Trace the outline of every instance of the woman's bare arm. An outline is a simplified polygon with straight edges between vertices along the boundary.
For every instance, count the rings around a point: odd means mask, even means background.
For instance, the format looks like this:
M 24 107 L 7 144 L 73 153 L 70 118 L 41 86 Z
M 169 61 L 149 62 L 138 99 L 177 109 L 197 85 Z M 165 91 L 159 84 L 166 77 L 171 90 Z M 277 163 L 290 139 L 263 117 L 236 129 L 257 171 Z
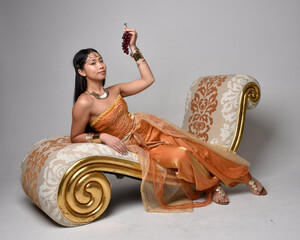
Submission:
M 90 117 L 90 110 L 92 105 L 92 101 L 87 98 L 83 97 L 79 97 L 73 107 L 72 114 L 71 140 L 72 143 L 78 143 L 87 142 L 86 138 L 87 134 L 86 132 L 85 134 L 85 129 L 89 121 Z M 101 141 L 105 144 L 109 146 L 118 152 L 122 154 L 127 154 L 128 151 L 126 145 L 118 138 L 112 135 L 105 133 L 100 133 L 99 137 Z
M 150 86 L 152 85 L 155 80 L 150 68 L 146 62 L 140 65 L 139 64 L 139 69 L 141 76 L 141 78 L 133 81 L 131 82 L 120 84 L 118 85 L 120 93 L 122 97 L 130 96 L 138 93 L 144 90 Z
M 140 59 L 139 61 L 138 59 L 138 67 L 141 77 L 138 79 L 131 82 L 120 84 L 117 85 L 119 89 L 120 94 L 124 97 L 136 94 L 144 90 L 150 86 L 151 86 L 155 79 L 149 66 L 145 60 L 144 59 Z M 125 28 L 124 31 L 128 31 L 130 33 L 131 37 L 129 45 L 132 51 L 136 48 L 137 32 L 133 29 L 129 28 Z
M 76 143 L 83 142 L 87 142 L 86 137 L 87 133 L 85 133 L 85 129 L 88 123 L 90 116 L 90 111 L 92 103 L 88 98 L 83 97 L 79 97 L 75 104 L 74 104 L 72 112 L 72 116 L 71 137 L 71 142 Z

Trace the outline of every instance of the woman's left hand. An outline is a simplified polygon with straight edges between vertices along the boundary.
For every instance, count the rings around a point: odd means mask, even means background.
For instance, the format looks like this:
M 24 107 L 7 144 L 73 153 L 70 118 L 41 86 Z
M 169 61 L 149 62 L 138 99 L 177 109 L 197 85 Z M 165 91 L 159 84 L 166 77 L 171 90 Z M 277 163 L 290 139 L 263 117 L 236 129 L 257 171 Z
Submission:
M 129 46 L 131 50 L 131 51 L 135 49 L 136 47 L 136 42 L 138 35 L 138 34 L 135 29 L 130 28 L 126 27 L 124 28 L 124 32 L 127 31 L 128 31 L 130 35 L 130 39 Z

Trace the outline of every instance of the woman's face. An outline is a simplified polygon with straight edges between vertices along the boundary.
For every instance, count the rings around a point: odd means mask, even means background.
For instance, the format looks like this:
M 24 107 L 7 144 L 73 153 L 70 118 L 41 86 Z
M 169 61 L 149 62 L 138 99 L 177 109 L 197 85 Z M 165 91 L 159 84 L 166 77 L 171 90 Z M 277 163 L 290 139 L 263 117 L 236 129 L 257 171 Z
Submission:
M 106 76 L 106 65 L 103 60 L 100 54 L 92 51 L 88 56 L 85 62 L 83 69 L 79 69 L 78 72 L 88 80 L 104 80 Z

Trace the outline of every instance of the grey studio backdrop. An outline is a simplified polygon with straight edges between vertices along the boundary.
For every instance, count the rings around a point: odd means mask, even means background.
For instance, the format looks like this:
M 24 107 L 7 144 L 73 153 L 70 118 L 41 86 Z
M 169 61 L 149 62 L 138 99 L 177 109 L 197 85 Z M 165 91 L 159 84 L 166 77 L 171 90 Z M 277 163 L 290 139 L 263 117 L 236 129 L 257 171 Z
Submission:
M 300 1 L 259 0 L 247 1 L 242 0 L 206 1 L 160 1 L 156 0 L 146 1 L 77 1 L 0 0 L 0 7 L 0 99 L 1 113 L 0 117 L 1 157 L 0 177 L 1 197 L 0 231 L 6 239 L 15 239 L 22 236 L 26 239 L 33 239 L 41 236 L 71 239 L 97 239 L 101 236 L 111 239 L 140 239 L 157 239 L 165 236 L 176 239 L 199 236 L 227 239 L 264 239 L 282 239 L 285 235 L 295 240 L 297 231 L 296 220 L 300 212 L 297 204 L 300 194 L 297 179 L 299 172 L 298 146 L 299 122 L 298 98 L 300 69 L 299 65 L 300 49 Z M 257 79 L 261 86 L 262 94 L 260 104 L 252 111 L 248 111 L 244 133 L 238 153 L 251 162 L 251 172 L 263 182 L 269 192 L 265 198 L 251 196 L 243 186 L 227 190 L 231 202 L 227 207 L 214 205 L 183 214 L 150 214 L 145 212 L 139 194 L 139 182 L 127 178 L 118 181 L 112 176 L 113 198 L 108 213 L 100 220 L 83 227 L 67 229 L 55 225 L 26 198 L 19 184 L 19 167 L 26 152 L 34 143 L 45 137 L 70 134 L 72 102 L 74 87 L 74 74 L 72 59 L 75 53 L 82 48 L 93 47 L 101 53 L 108 67 L 106 83 L 108 85 L 134 80 L 139 77 L 138 70 L 132 58 L 124 54 L 121 49 L 123 22 L 136 29 L 139 35 L 137 44 L 150 65 L 156 79 L 156 83 L 144 92 L 126 99 L 131 112 L 148 112 L 165 118 L 180 126 L 182 124 L 186 94 L 192 82 L 202 76 L 224 74 L 248 74 Z

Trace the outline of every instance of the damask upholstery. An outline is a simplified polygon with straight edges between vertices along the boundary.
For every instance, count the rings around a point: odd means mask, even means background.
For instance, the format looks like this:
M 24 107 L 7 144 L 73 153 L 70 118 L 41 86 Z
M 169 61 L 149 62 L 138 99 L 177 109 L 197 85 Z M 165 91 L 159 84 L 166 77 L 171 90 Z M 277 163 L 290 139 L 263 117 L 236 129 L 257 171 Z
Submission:
M 246 108 L 251 109 L 255 107 L 258 103 L 260 95 L 260 88 L 258 82 L 252 77 L 245 75 L 226 75 L 222 76 L 212 76 L 200 78 L 192 83 L 186 101 L 185 113 L 182 128 L 198 137 L 203 141 L 229 148 L 236 151 L 242 132 L 244 117 Z
M 102 172 L 125 175 L 141 179 L 141 170 L 138 160 L 137 155 L 133 153 L 123 156 L 104 144 L 88 143 L 71 143 L 69 136 L 57 136 L 44 139 L 36 143 L 26 154 L 20 167 L 20 182 L 27 196 L 52 219 L 63 226 L 75 226 L 88 223 L 99 217 L 105 210 L 109 204 L 111 192 L 110 183 Z M 240 142 L 243 129 L 246 108 L 251 109 L 257 105 L 260 97 L 260 90 L 258 82 L 252 77 L 245 75 L 204 76 L 193 82 L 187 97 L 184 119 L 182 128 L 192 133 L 204 141 L 219 145 L 236 151 Z

